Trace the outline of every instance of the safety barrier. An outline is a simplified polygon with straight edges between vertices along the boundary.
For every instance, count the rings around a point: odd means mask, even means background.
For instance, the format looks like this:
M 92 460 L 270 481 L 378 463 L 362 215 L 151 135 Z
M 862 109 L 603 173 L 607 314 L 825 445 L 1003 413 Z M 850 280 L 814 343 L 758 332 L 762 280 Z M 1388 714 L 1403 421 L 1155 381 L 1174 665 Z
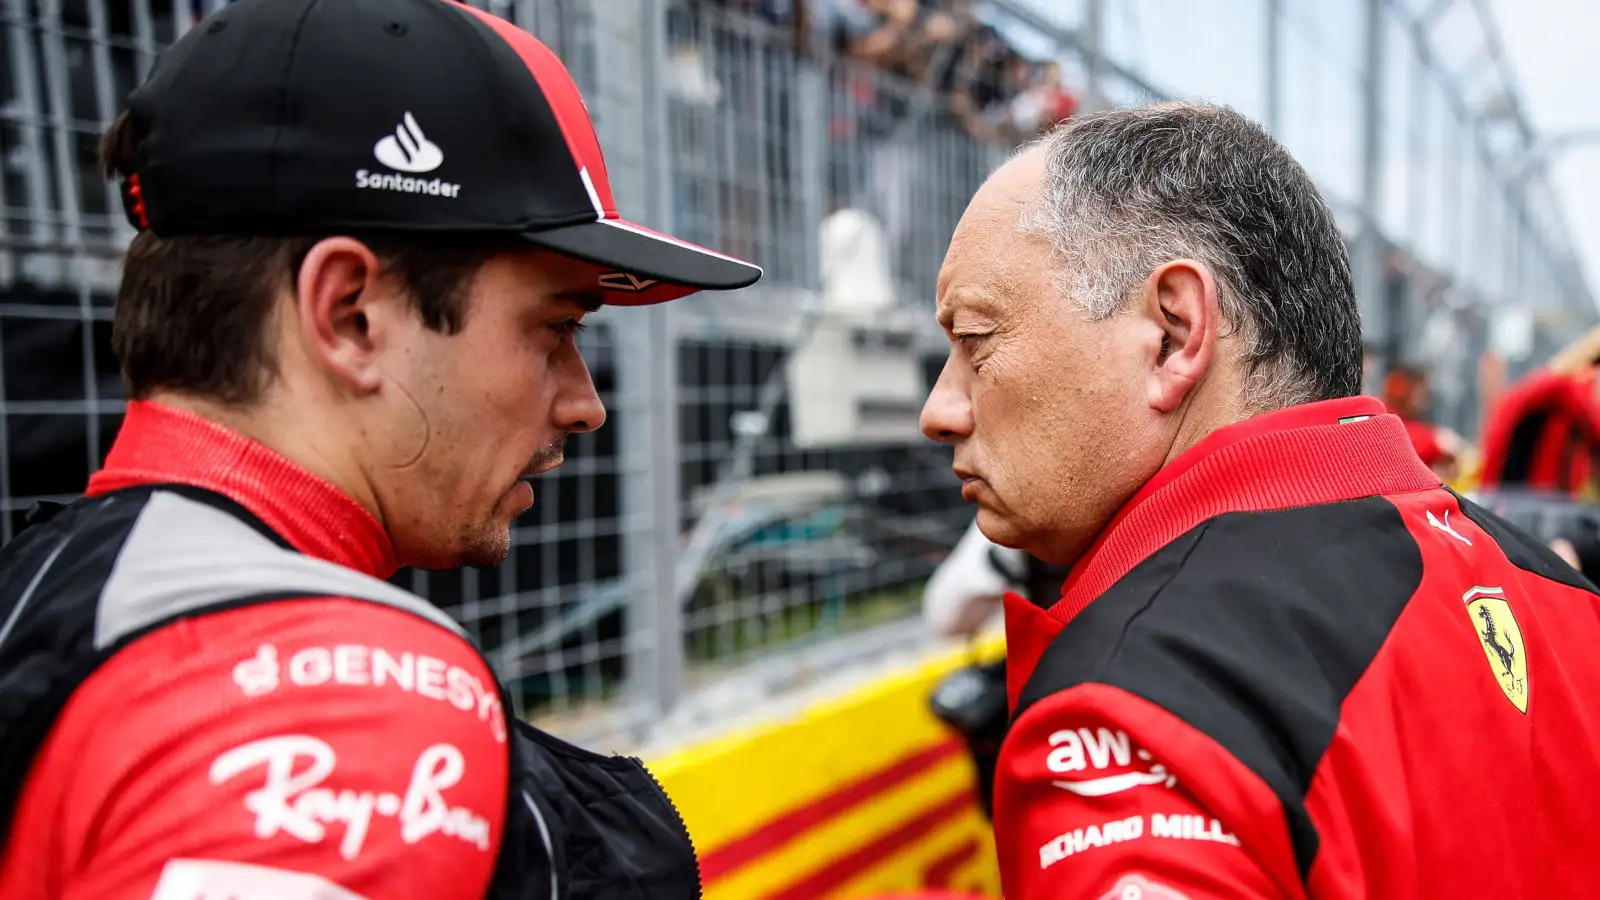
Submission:
M 972 768 L 963 745 L 927 711 L 932 688 L 944 675 L 976 657 L 967 651 L 942 653 L 917 665 L 906 667 L 798 713 L 651 762 L 652 767 L 678 805 L 700 852 L 707 900 L 811 900 L 832 896 L 847 897 L 939 886 L 996 897 L 999 893 L 990 828 L 976 804 Z M 980 647 L 976 659 L 995 659 L 1004 649 L 992 639 Z

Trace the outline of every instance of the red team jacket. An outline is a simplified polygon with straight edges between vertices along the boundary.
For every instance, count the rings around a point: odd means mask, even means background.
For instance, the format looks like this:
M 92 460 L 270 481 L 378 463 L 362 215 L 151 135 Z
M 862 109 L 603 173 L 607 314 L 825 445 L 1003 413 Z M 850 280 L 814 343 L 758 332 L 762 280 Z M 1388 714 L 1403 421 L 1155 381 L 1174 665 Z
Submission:
M 1369 397 L 1288 408 L 1220 430 L 1167 466 L 1124 507 L 1069 576 L 1060 600 L 1047 610 L 1008 596 L 1009 677 L 1016 717 L 1002 751 L 996 782 L 996 833 L 1007 900 L 1220 900 L 1224 898 L 1501 898 L 1590 896 L 1600 890 L 1600 614 L 1593 587 L 1536 541 L 1441 486 L 1412 450 L 1402 423 Z
M 481 899 L 492 880 L 506 813 L 509 750 L 495 677 L 466 640 L 415 615 L 364 601 L 325 598 L 248 606 L 169 624 L 133 642 L 93 672 L 72 695 L 30 768 L 0 869 L 0 900 L 219 900 L 228 895 L 205 888 L 205 875 L 233 863 L 261 897 Z M 89 495 L 147 484 L 189 484 L 222 494 L 245 507 L 300 552 L 385 579 L 397 570 L 393 547 L 379 522 L 356 501 L 260 445 L 189 414 L 153 404 L 133 403 L 103 470 L 90 479 Z M 459 752 L 448 759 L 435 752 L 442 741 Z

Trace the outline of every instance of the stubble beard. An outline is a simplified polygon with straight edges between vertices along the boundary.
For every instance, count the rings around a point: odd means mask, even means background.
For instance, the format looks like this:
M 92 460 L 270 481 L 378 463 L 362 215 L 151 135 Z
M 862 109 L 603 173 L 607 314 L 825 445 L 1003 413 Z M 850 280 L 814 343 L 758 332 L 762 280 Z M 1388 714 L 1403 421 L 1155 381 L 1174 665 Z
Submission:
M 494 519 L 474 527 L 469 525 L 459 537 L 461 565 L 476 568 L 492 568 L 501 564 L 508 558 L 512 543 L 511 536 L 514 520 L 502 524 Z M 527 469 L 539 469 L 558 463 L 564 459 L 567 436 L 563 435 L 536 453 L 530 460 Z M 506 496 L 518 486 L 514 483 L 502 496 Z
M 463 536 L 461 555 L 462 566 L 476 568 L 493 568 L 501 564 L 508 558 L 511 545 L 511 529 L 509 525 L 504 527 L 479 530 L 472 534 Z

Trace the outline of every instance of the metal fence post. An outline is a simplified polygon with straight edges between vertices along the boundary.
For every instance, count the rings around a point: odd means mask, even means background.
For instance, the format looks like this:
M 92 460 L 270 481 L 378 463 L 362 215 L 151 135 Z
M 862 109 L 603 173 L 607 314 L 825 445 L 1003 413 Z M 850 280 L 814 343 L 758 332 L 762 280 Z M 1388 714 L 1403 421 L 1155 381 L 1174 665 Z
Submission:
M 1360 231 L 1357 237 L 1352 263 L 1357 298 L 1367 339 L 1380 344 L 1390 338 L 1382 272 L 1382 242 L 1379 213 L 1383 187 L 1382 168 L 1383 161 L 1381 136 L 1383 128 L 1384 24 L 1386 0 L 1366 0 L 1364 63 L 1362 73 L 1362 86 Z M 1379 378 L 1393 360 L 1379 358 Z
M 1269 132 L 1282 139 L 1282 127 L 1283 65 L 1282 50 L 1284 21 L 1283 0 L 1263 0 L 1266 6 L 1265 25 L 1265 70 L 1266 126 Z
M 818 231 L 823 218 L 830 213 L 828 192 L 829 188 L 827 119 L 825 115 L 814 115 L 798 111 L 792 116 L 795 138 L 798 201 L 801 211 L 797 218 L 803 229 L 802 258 L 798 282 L 807 289 L 820 287 L 821 278 Z M 820 64 L 801 62 L 796 67 L 798 82 L 796 88 L 797 110 L 829 110 L 829 93 L 828 60 Z
M 1086 72 L 1083 105 L 1084 112 L 1091 113 L 1100 111 L 1106 107 L 1103 85 L 1103 0 L 1083 0 L 1084 5 L 1080 33 L 1079 49 L 1083 55 Z
M 630 688 L 657 718 L 673 706 L 681 693 L 683 680 L 682 610 L 674 600 L 674 576 L 680 550 L 679 489 L 678 386 L 675 325 L 669 304 L 620 311 L 611 319 L 617 346 L 617 386 L 622 408 L 620 447 L 624 483 L 625 557 L 632 593 L 627 622 L 627 669 Z M 639 52 L 634 58 L 636 101 L 636 143 L 625 156 L 616 142 L 607 144 L 608 158 L 633 164 L 639 191 L 628 198 L 648 225 L 667 231 L 671 225 L 671 166 L 665 90 L 665 65 L 667 0 L 640 0 L 634 20 Z M 616 81 L 602 87 L 601 95 L 613 101 L 628 81 L 618 72 Z
M 18 124 L 23 191 L 27 205 L 25 220 L 29 234 L 16 257 L 17 276 L 27 280 L 29 276 L 51 284 L 60 278 L 60 267 L 50 252 L 58 240 L 51 200 L 47 157 L 45 147 L 46 122 L 40 84 L 41 69 L 30 27 L 32 13 L 27 0 L 6 0 L 8 54 L 12 64 L 11 78 L 15 95 L 12 111 Z
M 1409 42 L 1405 45 L 1409 48 L 1409 115 L 1407 123 L 1407 145 L 1406 166 L 1408 170 L 1406 228 L 1414 247 L 1422 254 L 1425 243 L 1422 237 L 1426 230 L 1425 216 L 1427 199 L 1428 171 L 1426 130 L 1434 123 L 1431 111 L 1433 95 L 1428 89 L 1432 83 L 1432 58 L 1425 45 Z

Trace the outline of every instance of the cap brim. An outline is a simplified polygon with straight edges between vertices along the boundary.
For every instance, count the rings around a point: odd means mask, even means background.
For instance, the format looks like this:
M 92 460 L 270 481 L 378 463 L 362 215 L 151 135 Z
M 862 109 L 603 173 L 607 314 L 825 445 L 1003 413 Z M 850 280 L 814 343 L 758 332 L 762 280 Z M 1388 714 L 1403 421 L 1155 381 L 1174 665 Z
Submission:
M 608 305 L 647 305 L 671 300 L 702 290 L 733 290 L 754 284 L 764 273 L 759 266 L 617 219 L 601 219 L 594 222 L 522 234 L 528 242 L 612 269 L 599 277 Z

